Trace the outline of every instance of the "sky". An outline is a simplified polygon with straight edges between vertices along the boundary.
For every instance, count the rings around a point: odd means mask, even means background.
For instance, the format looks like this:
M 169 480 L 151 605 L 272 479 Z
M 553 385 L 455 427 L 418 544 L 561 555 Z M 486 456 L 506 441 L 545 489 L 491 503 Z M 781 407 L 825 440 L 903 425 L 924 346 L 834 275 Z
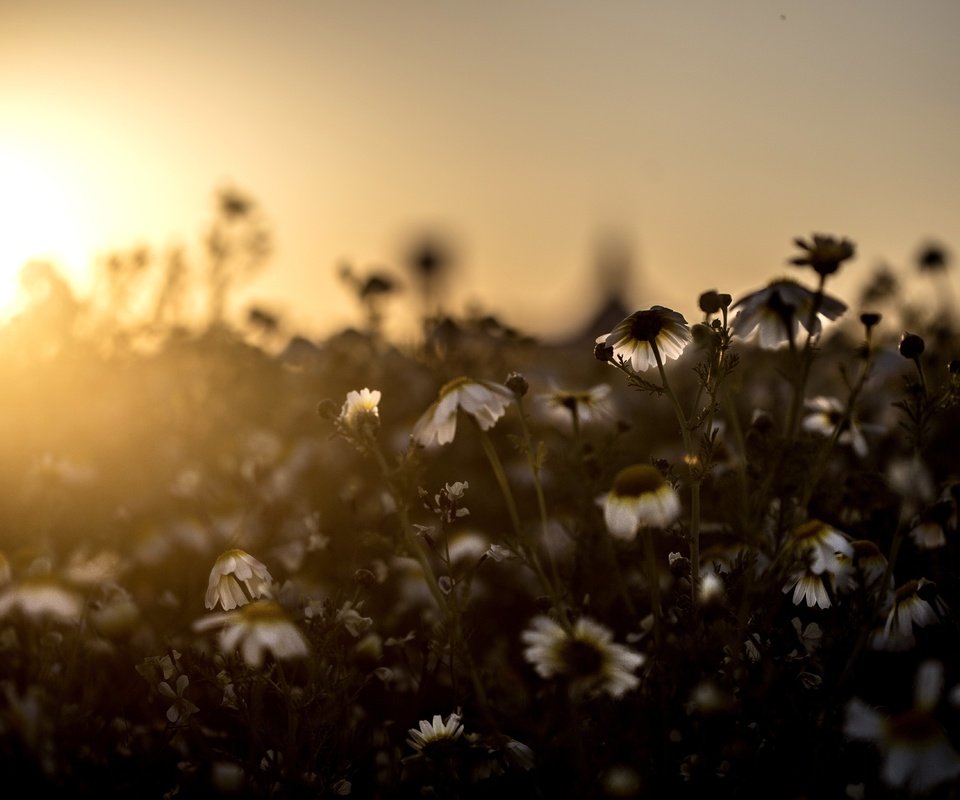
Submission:
M 837 279 L 835 291 L 849 294 L 880 263 L 902 268 L 929 238 L 960 254 L 960 5 L 954 0 L 670 0 L 587 0 L 220 1 L 0 0 L 0 304 L 12 295 L 20 265 L 32 258 L 53 259 L 81 295 L 91 287 L 91 266 L 113 249 L 197 244 L 209 219 L 218 187 L 234 186 L 254 196 L 273 230 L 275 254 L 237 302 L 257 301 L 303 332 L 320 337 L 363 318 L 336 270 L 343 263 L 404 273 L 400 261 L 411 236 L 441 230 L 453 244 L 458 268 L 449 303 L 454 311 L 478 306 L 531 333 L 554 336 L 586 323 L 598 302 L 597 253 L 612 236 L 630 253 L 634 271 L 624 293 L 627 307 L 667 305 L 695 318 L 698 293 L 712 287 L 736 296 L 792 271 L 793 238 L 820 232 L 851 238 L 859 256 Z

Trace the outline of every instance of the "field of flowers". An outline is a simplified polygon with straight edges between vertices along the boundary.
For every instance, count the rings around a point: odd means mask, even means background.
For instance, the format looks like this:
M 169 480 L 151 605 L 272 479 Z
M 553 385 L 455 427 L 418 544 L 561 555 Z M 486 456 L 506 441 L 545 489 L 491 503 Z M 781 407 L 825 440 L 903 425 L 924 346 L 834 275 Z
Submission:
M 740 298 L 713 289 L 700 294 L 697 320 L 655 304 L 567 344 L 546 344 L 487 315 L 424 314 L 422 338 L 405 345 L 384 338 L 379 299 L 391 293 L 389 280 L 348 276 L 369 313 L 366 326 L 316 342 L 293 336 L 283 347 L 265 345 L 274 324 L 267 314 L 251 317 L 252 333 L 217 324 L 192 332 L 169 327 L 145 349 L 46 320 L 40 337 L 28 318 L 0 332 L 4 363 L 0 466 L 0 764 L 7 781 L 59 796 L 314 798 L 325 797 L 758 797 L 809 798 L 960 797 L 960 543 L 960 343 L 949 253 L 932 246 L 919 257 L 911 278 L 931 288 L 928 305 L 908 306 L 892 274 L 875 273 L 857 298 L 836 298 L 830 280 L 857 255 L 852 241 L 819 235 L 797 240 L 784 275 Z M 421 262 L 427 289 L 436 263 Z

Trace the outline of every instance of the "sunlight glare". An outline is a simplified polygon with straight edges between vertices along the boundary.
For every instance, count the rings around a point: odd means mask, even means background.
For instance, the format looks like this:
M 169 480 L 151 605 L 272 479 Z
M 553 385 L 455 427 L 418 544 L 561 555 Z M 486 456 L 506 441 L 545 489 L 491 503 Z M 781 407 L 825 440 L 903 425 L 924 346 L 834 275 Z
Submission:
M 81 224 L 69 183 L 38 159 L 32 159 L 22 152 L 0 145 L 0 320 L 9 318 L 20 310 L 25 300 L 19 278 L 22 268 L 31 261 L 46 261 L 51 263 L 70 281 L 83 266 L 88 255 Z

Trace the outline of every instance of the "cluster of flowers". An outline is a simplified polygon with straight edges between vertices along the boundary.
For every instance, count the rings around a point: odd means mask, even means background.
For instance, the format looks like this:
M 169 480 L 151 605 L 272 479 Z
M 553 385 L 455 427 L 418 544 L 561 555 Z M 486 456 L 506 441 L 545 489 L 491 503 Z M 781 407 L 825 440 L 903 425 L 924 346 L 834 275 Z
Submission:
M 764 764 L 759 780 L 776 781 L 796 743 L 818 733 L 846 770 L 839 785 L 804 767 L 820 756 L 812 751 L 787 779 L 806 780 L 805 790 L 847 794 L 947 791 L 960 779 L 956 732 L 960 687 L 944 691 L 958 676 L 955 577 L 960 483 L 948 460 L 930 458 L 932 431 L 951 424 L 960 401 L 960 365 L 951 362 L 938 381 L 927 379 L 924 338 L 907 331 L 887 349 L 874 338 L 881 314 L 863 312 L 858 347 L 828 349 L 824 333 L 847 309 L 824 285 L 856 251 L 851 241 L 817 234 L 791 263 L 817 275 L 816 289 L 784 277 L 737 300 L 714 290 L 700 295 L 701 323 L 658 305 L 629 314 L 582 353 L 586 374 L 617 375 L 632 391 L 629 401 L 605 378 L 585 388 L 535 388 L 516 370 L 502 380 L 444 375 L 434 400 L 404 419 L 390 408 L 405 402 L 406 385 L 356 388 L 318 408 L 345 447 L 323 475 L 337 486 L 341 522 L 321 527 L 315 515 L 293 536 L 251 535 L 241 548 L 237 521 L 209 570 L 202 617 L 184 605 L 190 625 L 168 627 L 166 639 L 134 637 L 142 614 L 116 563 L 80 559 L 58 574 L 50 560 L 36 557 L 21 574 L 0 557 L 0 654 L 19 678 L 0 681 L 9 710 L 0 711 L 0 733 L 19 743 L 2 754 L 29 753 L 52 782 L 56 765 L 41 733 L 40 692 L 28 688 L 31 663 L 20 642 L 38 642 L 36 663 L 56 676 L 73 674 L 68 661 L 41 648 L 59 648 L 66 630 L 95 630 L 100 653 L 154 647 L 135 667 L 165 708 L 162 729 L 143 727 L 168 743 L 176 771 L 198 770 L 203 752 L 220 754 L 200 785 L 212 792 L 305 796 L 393 791 L 451 796 L 544 791 L 627 797 L 653 792 L 698 795 L 725 784 L 745 795 L 757 789 L 748 764 Z M 313 509 L 288 489 L 306 457 L 282 461 L 271 443 L 260 442 L 243 475 L 259 515 L 282 528 L 281 508 Z M 866 387 L 901 374 L 904 364 L 915 370 L 886 404 L 901 414 L 898 428 L 866 402 Z M 842 393 L 814 367 L 826 352 L 846 358 Z M 873 679 L 879 664 L 914 686 L 909 704 Z M 334 563 L 327 548 L 337 539 L 349 582 L 309 566 L 311 557 Z M 180 476 L 175 495 L 197 503 L 199 479 Z M 755 391 L 769 362 L 779 375 L 775 391 Z M 863 473 L 883 486 L 856 496 Z M 613 424 L 625 409 L 638 415 L 638 426 Z M 594 748 L 581 729 L 606 731 Z M 29 632 L 61 628 L 45 641 Z M 211 708 L 241 723 L 231 729 Z M 116 751 L 133 753 L 133 735 Z M 676 365 L 697 359 L 685 376 Z

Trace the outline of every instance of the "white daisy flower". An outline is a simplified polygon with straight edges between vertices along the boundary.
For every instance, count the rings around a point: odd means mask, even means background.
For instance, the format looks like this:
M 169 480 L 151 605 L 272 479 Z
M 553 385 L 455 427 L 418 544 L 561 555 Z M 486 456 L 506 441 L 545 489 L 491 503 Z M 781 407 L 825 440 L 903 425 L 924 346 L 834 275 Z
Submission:
M 423 720 L 419 721 L 419 729 L 413 728 L 408 730 L 407 744 L 419 754 L 430 756 L 431 752 L 441 750 L 460 739 L 464 731 L 461 714 L 451 713 L 445 721 L 438 715 L 434 715 L 432 721 Z
M 369 434 L 374 434 L 379 426 L 379 415 L 378 404 L 381 398 L 381 391 L 364 388 L 361 391 L 349 391 L 335 424 L 343 435 L 352 440 L 361 440 Z
M 679 358 L 692 339 L 692 335 L 684 317 L 679 312 L 657 305 L 648 309 L 635 312 L 616 325 L 610 333 L 599 336 L 595 341 L 612 349 L 612 357 L 630 365 L 634 372 L 641 372 L 657 365 L 654 344 L 663 361 Z
M 773 349 L 798 337 L 801 326 L 813 337 L 822 331 L 822 320 L 835 320 L 841 316 L 847 307 L 842 301 L 825 294 L 821 297 L 818 309 L 811 322 L 811 313 L 817 296 L 815 292 L 792 280 L 783 279 L 773 281 L 764 288 L 745 296 L 733 304 L 732 308 L 741 307 L 732 324 L 733 334 L 745 339 L 750 338 L 756 331 L 761 349 Z
M 822 396 L 817 396 L 804 402 L 809 413 L 804 417 L 802 425 L 804 430 L 824 436 L 832 436 L 837 426 L 842 424 L 841 431 L 837 439 L 840 444 L 850 445 L 858 457 L 863 458 L 868 454 L 868 446 L 861 427 L 854 418 L 844 421 L 845 406 L 838 398 Z
M 562 677 L 570 681 L 570 689 L 575 695 L 605 692 L 613 697 L 619 697 L 638 686 L 640 680 L 632 673 L 644 663 L 645 656 L 613 642 L 611 630 L 585 616 L 578 619 L 570 633 L 549 617 L 541 615 L 533 619 L 531 627 L 522 633 L 521 638 L 526 645 L 524 657 L 542 678 Z
M 926 661 L 919 667 L 915 681 L 915 700 L 912 708 L 892 716 L 882 714 L 858 698 L 852 699 L 848 705 L 844 732 L 849 738 L 875 742 L 884 757 L 881 776 L 885 783 L 894 788 L 905 788 L 912 794 L 923 794 L 944 783 L 960 776 L 960 758 L 951 745 L 942 726 L 933 715 L 942 687 L 942 665 L 935 661 Z
M 575 416 L 578 424 L 584 426 L 609 419 L 613 412 L 611 399 L 612 389 L 609 384 L 599 384 L 585 390 L 575 390 L 555 388 L 536 396 L 535 404 L 539 414 L 545 422 L 565 430 L 571 430 Z
M 622 540 L 633 540 L 642 527 L 666 528 L 676 520 L 681 510 L 680 501 L 676 492 L 659 470 L 651 465 L 639 464 L 622 469 L 616 476 L 611 490 L 597 501 L 603 508 L 606 525 L 611 535 Z
M 854 553 L 846 535 L 818 519 L 809 519 L 792 529 L 785 544 L 789 552 L 798 558 L 806 560 L 810 573 L 820 575 L 826 571 L 836 577 L 848 571 L 848 563 L 837 556 L 849 558 Z
M 935 605 L 939 611 L 945 610 L 945 605 L 935 593 L 935 585 L 924 578 L 909 581 L 896 589 L 883 629 L 875 632 L 871 645 L 876 649 L 894 651 L 910 650 L 916 643 L 914 631 L 915 627 L 922 628 L 940 622 Z M 933 598 L 933 605 L 928 601 L 927 597 Z
M 211 571 L 205 598 L 205 607 L 212 610 L 219 603 L 226 612 L 260 598 L 271 596 L 272 578 L 265 565 L 248 553 L 240 549 L 235 548 L 223 552 L 217 559 Z
M 817 606 L 822 609 L 828 609 L 832 604 L 824 581 L 821 575 L 811 572 L 808 567 L 794 572 L 783 588 L 782 592 L 787 593 L 793 590 L 792 602 L 797 605 L 805 600 L 807 607 Z
M 416 422 L 412 434 L 415 441 L 425 447 L 435 443 L 441 446 L 450 443 L 455 436 L 458 410 L 462 409 L 474 419 L 482 430 L 488 430 L 503 416 L 507 408 L 515 399 L 514 393 L 504 385 L 493 382 L 460 377 L 451 381 L 441 388 L 438 398 Z
M 280 660 L 296 659 L 307 656 L 309 651 L 308 643 L 302 632 L 289 618 L 279 604 L 271 600 L 257 600 L 236 610 L 208 615 L 196 621 L 193 626 L 195 631 L 204 631 L 213 628 L 220 628 L 218 643 L 220 650 L 227 655 L 239 651 L 244 661 L 251 667 L 257 669 L 262 666 L 267 653 Z
M 18 582 L 8 584 L 0 594 L 0 618 L 16 609 L 27 617 L 37 621 L 47 619 L 62 623 L 78 622 L 85 606 L 82 597 L 76 592 L 60 583 L 55 577 L 48 575 L 28 575 Z

